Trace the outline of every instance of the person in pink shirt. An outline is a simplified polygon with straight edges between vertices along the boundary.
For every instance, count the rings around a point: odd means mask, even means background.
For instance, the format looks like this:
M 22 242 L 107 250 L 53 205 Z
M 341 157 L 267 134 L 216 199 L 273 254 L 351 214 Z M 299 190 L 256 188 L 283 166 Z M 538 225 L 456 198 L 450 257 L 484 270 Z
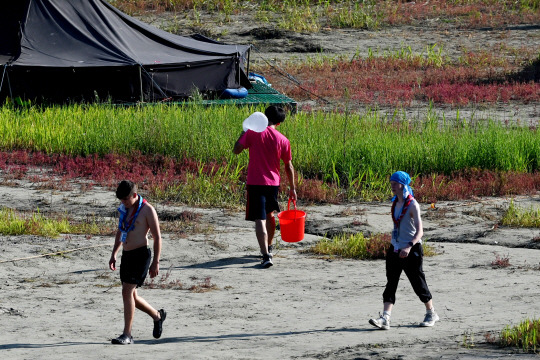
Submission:
M 280 166 L 282 160 L 289 183 L 289 199 L 296 201 L 297 196 L 294 181 L 294 171 L 289 140 L 275 128 L 285 120 L 285 110 L 277 106 L 270 106 L 265 110 L 265 114 L 268 119 L 268 127 L 260 133 L 250 130 L 242 132 L 233 149 L 233 153 L 240 154 L 244 149 L 248 149 L 249 153 L 247 184 L 247 195 L 246 220 L 255 222 L 255 231 L 263 258 L 261 265 L 264 269 L 272 266 L 272 245 L 276 226 L 274 212 L 280 210 L 277 198 L 280 182 Z

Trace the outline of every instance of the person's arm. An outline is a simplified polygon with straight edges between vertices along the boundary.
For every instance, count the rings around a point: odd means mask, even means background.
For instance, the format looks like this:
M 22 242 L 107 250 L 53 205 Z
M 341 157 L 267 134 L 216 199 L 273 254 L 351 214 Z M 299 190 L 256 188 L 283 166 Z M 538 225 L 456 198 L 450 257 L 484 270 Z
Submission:
M 292 161 L 288 161 L 290 162 L 285 163 L 285 170 L 289 183 L 289 199 L 295 201 L 297 200 L 297 196 L 296 192 L 295 183 L 294 169 Z
M 410 251 L 412 247 L 418 243 L 421 239 L 423 235 L 423 227 L 420 214 L 420 208 L 418 202 L 415 200 L 410 209 L 410 214 L 413 219 L 414 224 L 416 229 L 416 232 L 413 238 L 409 243 L 407 247 L 403 248 L 400 253 L 400 257 L 404 258 L 408 256 Z
M 149 206 L 150 212 L 147 219 L 148 224 L 153 240 L 153 260 L 150 267 L 149 272 L 151 278 L 153 278 L 159 274 L 159 262 L 162 242 L 160 230 L 159 223 L 156 211 L 153 207 Z
M 245 131 L 242 131 L 240 135 L 233 148 L 233 153 L 236 154 L 240 154 L 245 148 L 240 142 L 240 140 L 245 133 Z
M 120 237 L 121 239 L 121 234 L 120 230 L 117 230 L 114 243 L 112 252 L 111 257 L 109 261 L 109 267 L 112 271 L 116 270 L 116 260 L 119 249 L 121 245 Z

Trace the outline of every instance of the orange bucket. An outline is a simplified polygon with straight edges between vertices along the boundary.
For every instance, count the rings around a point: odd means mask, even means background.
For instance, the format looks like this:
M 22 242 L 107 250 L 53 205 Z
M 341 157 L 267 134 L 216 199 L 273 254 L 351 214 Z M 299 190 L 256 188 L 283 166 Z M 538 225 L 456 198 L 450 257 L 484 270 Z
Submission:
M 289 198 L 288 206 L 288 210 L 278 213 L 278 216 L 282 240 L 286 242 L 298 242 L 304 239 L 304 234 L 306 213 L 304 211 L 296 210 L 296 203 L 294 200 L 293 202 L 295 210 L 290 210 L 290 204 L 291 200 Z

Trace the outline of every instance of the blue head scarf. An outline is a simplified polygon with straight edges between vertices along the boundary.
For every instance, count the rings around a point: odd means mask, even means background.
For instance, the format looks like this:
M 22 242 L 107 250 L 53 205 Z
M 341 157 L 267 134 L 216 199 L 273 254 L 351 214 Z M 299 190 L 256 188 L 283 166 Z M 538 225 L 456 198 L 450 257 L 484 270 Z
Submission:
M 391 175 L 390 180 L 404 185 L 403 192 L 403 199 L 407 198 L 409 194 L 414 197 L 414 194 L 412 188 L 408 185 L 412 182 L 411 181 L 410 175 L 403 171 L 397 171 Z M 395 195 L 392 199 L 392 201 L 395 201 L 396 197 Z

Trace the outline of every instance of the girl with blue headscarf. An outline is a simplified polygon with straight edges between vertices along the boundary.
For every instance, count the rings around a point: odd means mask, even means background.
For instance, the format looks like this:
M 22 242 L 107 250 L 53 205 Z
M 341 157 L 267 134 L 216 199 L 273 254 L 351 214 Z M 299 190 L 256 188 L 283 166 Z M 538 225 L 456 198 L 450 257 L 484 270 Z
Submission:
M 419 204 L 414 198 L 414 193 L 410 186 L 411 178 L 406 172 L 398 171 L 391 175 L 390 182 L 393 195 L 391 215 L 394 225 L 390 247 L 386 255 L 386 269 L 387 283 L 383 295 L 383 314 L 378 318 L 369 320 L 370 324 L 381 329 L 388 330 L 390 326 L 390 318 L 392 309 L 396 299 L 396 291 L 401 273 L 404 271 L 410 282 L 416 294 L 425 305 L 426 309 L 425 317 L 419 326 L 426 327 L 432 326 L 440 319 L 433 307 L 432 296 L 427 285 L 423 268 L 423 253 L 422 242 L 423 230 Z

